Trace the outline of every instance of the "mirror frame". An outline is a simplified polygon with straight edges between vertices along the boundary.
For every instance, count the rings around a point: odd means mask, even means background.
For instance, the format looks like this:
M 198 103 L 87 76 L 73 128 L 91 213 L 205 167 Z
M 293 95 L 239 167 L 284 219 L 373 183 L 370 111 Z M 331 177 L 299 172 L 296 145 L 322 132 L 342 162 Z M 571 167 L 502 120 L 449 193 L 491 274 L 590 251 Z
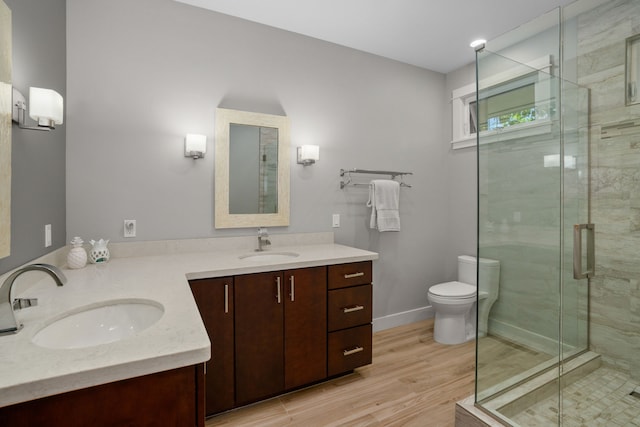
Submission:
M 0 258 L 4 258 L 10 255 L 11 237 L 11 159 L 12 137 L 12 74 L 12 18 L 11 11 L 4 1 L 0 0 L 0 129 Z
M 240 228 L 270 226 L 288 226 L 290 215 L 290 122 L 288 117 L 282 116 L 218 108 L 217 107 L 215 119 L 215 216 L 214 220 L 215 228 Z M 230 214 L 229 209 L 229 158 L 230 136 L 230 124 L 234 124 L 278 128 L 278 212 L 271 214 Z

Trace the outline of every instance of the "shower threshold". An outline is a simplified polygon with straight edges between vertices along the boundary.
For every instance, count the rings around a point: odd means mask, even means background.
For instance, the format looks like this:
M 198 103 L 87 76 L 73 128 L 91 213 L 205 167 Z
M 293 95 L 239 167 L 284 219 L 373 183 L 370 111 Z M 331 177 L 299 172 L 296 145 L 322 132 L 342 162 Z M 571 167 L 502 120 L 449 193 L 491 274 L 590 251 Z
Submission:
M 467 419 L 467 423 L 458 425 L 476 425 L 469 421 L 469 417 L 481 420 L 486 416 L 486 412 L 495 419 L 496 423 L 491 425 L 514 425 L 510 418 L 532 406 L 558 393 L 560 380 L 565 387 L 594 371 L 601 366 L 601 359 L 599 354 L 590 351 L 586 351 L 563 363 L 563 374 L 559 378 L 558 373 L 557 362 L 547 366 L 536 367 L 533 371 L 545 370 L 541 374 L 531 377 L 512 386 L 502 384 L 483 393 L 478 400 L 481 406 L 477 405 L 473 406 L 473 396 L 457 403 L 456 411 L 456 422 L 459 412 Z M 493 392 L 493 396 L 486 393 Z

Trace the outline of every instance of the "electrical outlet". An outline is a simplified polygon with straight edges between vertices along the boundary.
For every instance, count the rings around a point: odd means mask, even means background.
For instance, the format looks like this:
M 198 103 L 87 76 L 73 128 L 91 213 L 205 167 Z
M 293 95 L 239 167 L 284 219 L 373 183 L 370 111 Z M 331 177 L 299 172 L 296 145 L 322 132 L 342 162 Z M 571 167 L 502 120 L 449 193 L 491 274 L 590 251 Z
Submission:
M 50 247 L 52 244 L 51 225 L 52 224 L 46 224 L 45 227 L 45 247 Z
M 333 214 L 332 217 L 332 227 L 335 228 L 339 228 L 340 226 L 340 215 L 338 214 Z
M 124 223 L 124 237 L 127 238 L 131 238 L 136 237 L 136 220 L 126 220 L 125 218 Z

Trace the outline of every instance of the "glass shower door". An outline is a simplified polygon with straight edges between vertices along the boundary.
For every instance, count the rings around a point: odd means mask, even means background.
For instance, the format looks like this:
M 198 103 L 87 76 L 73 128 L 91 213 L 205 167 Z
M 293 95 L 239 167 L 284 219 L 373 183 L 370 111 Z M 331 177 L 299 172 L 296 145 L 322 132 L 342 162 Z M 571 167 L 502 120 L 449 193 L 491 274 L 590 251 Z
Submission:
M 477 115 L 472 117 L 478 130 L 478 256 L 500 261 L 499 297 L 491 308 L 487 331 L 478 331 L 477 352 L 476 399 L 480 407 L 509 422 L 517 423 L 517 417 L 533 403 L 544 400 L 537 414 L 547 425 L 560 424 L 562 409 L 559 381 L 564 361 L 587 349 L 587 282 L 573 278 L 573 225 L 588 222 L 588 145 L 586 139 L 585 91 L 549 74 L 544 59 L 534 68 L 483 49 L 477 53 Z

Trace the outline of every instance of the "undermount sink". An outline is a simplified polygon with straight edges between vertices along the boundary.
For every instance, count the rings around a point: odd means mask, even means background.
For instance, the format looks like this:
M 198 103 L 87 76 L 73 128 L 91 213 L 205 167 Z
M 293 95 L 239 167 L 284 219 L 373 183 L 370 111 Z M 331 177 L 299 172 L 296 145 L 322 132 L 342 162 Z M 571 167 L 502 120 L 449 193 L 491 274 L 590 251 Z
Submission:
M 147 300 L 121 300 L 104 302 L 100 304 L 82 308 L 65 314 L 36 333 L 32 340 L 34 344 L 43 347 L 57 349 L 77 349 L 115 342 L 128 338 L 150 327 L 160 319 L 164 312 L 163 306 L 155 301 Z
M 241 260 L 265 262 L 282 261 L 289 259 L 294 258 L 299 256 L 299 254 L 292 252 L 255 252 L 257 253 L 246 254 L 239 257 Z

